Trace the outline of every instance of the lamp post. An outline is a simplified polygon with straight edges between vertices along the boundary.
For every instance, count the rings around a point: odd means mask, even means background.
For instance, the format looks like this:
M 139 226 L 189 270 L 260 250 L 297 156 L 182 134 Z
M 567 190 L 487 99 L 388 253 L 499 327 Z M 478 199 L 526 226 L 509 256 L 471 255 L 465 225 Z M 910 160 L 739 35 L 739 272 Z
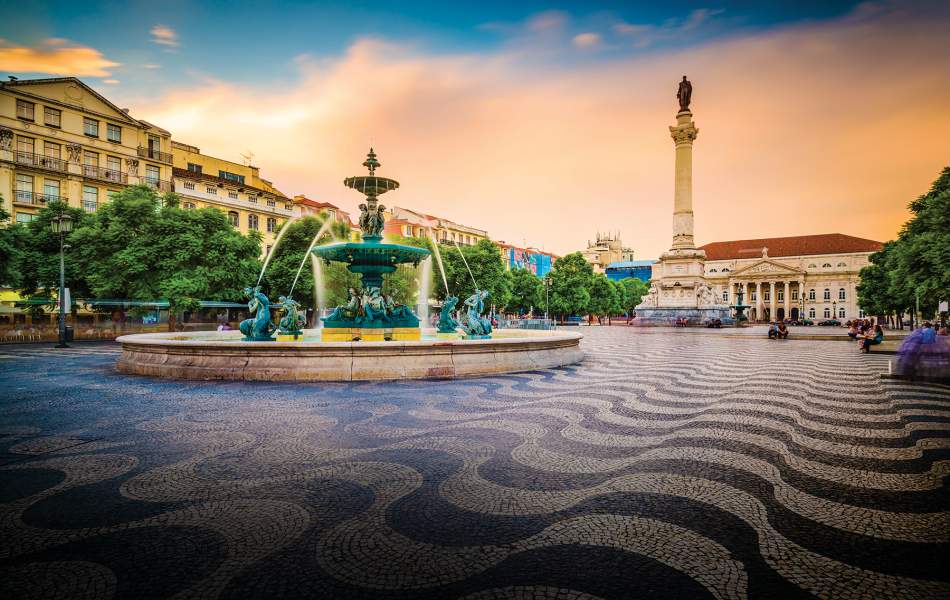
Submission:
M 50 226 L 53 233 L 59 235 L 60 247 L 60 266 L 59 289 L 58 299 L 59 301 L 59 343 L 54 347 L 59 348 L 66 348 L 70 347 L 66 343 L 66 316 L 65 295 L 64 272 L 64 251 L 65 247 L 64 242 L 65 235 L 71 231 L 73 219 L 68 213 L 62 212 L 51 220 Z
M 551 279 L 549 275 L 544 278 L 545 290 L 545 321 L 547 321 L 549 317 L 548 309 L 549 303 L 549 290 L 551 283 Z
M 800 304 L 799 321 L 804 325 L 805 317 L 804 310 L 805 306 L 804 301 L 804 297 L 803 293 L 799 293 L 800 298 L 799 300 Z
M 837 319 L 837 309 L 836 311 L 837 302 L 833 300 L 832 315 L 832 319 Z

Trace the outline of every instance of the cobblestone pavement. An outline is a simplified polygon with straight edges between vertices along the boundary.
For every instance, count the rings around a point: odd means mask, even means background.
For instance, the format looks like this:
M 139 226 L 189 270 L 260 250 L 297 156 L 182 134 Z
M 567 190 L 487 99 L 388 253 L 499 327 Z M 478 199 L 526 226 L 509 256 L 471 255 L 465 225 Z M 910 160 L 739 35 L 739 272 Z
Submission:
M 586 329 L 584 364 L 549 371 L 457 381 L 312 385 L 176 382 L 118 375 L 113 369 L 118 347 L 102 344 L 61 351 L 35 346 L 0 346 L 0 598 L 439 598 L 493 599 L 688 598 L 950 598 L 950 507 L 945 477 L 950 471 L 950 387 L 879 380 L 887 357 L 859 354 L 850 343 L 734 339 L 684 332 L 642 335 L 624 327 Z

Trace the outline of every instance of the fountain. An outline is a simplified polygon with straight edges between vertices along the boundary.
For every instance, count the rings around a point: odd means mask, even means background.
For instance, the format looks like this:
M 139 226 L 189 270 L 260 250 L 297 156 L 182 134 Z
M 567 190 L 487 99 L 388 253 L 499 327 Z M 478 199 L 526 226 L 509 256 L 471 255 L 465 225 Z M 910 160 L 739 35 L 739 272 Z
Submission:
M 573 331 L 493 330 L 489 319 L 484 316 L 487 292 L 479 289 L 462 303 L 465 309 L 460 322 L 452 317 L 460 299 L 450 293 L 436 242 L 433 254 L 447 292 L 436 330 L 420 327 L 420 320 L 411 308 L 382 293 L 383 278 L 401 265 L 425 266 L 420 276 L 429 282 L 431 265 L 429 249 L 383 242 L 384 209 L 377 197 L 400 187 L 397 181 L 374 174 L 380 164 L 372 148 L 364 163 L 370 174 L 345 179 L 343 184 L 366 195 L 359 221 L 363 236 L 360 242 L 337 241 L 317 247 L 315 238 L 308 253 L 313 263 L 318 309 L 323 307 L 321 263 L 340 262 L 360 277 L 360 288 L 349 288 L 348 301 L 308 329 L 290 290 L 273 305 L 257 286 L 245 289 L 251 317 L 241 323 L 240 332 L 197 331 L 184 333 L 133 334 L 117 338 L 123 349 L 115 367 L 122 373 L 182 379 L 272 381 L 334 381 L 465 377 L 551 368 L 579 362 L 584 356 L 578 345 L 582 335 Z M 427 305 L 428 288 L 420 285 L 419 306 Z M 269 309 L 280 308 L 284 313 L 275 326 Z
M 741 327 L 748 322 L 748 318 L 743 314 L 744 310 L 750 308 L 752 305 L 743 305 L 743 295 L 742 286 L 739 286 L 737 293 L 736 304 L 731 306 L 730 308 L 735 309 L 735 327 Z

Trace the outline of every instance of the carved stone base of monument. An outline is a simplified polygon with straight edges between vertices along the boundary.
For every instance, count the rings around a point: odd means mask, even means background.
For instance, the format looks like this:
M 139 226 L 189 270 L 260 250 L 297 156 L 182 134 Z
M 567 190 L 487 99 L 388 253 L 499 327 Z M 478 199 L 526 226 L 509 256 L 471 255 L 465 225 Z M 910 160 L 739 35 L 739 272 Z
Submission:
M 394 327 L 391 330 L 390 340 L 395 341 L 417 341 L 421 340 L 421 329 L 417 327 Z
M 718 307 L 688 308 L 667 307 L 645 308 L 636 308 L 636 318 L 629 323 L 634 326 L 674 326 L 679 319 L 686 319 L 692 326 L 701 326 L 711 319 L 719 318 L 724 326 L 732 325 L 734 320 L 731 316 L 731 308 L 724 306 Z

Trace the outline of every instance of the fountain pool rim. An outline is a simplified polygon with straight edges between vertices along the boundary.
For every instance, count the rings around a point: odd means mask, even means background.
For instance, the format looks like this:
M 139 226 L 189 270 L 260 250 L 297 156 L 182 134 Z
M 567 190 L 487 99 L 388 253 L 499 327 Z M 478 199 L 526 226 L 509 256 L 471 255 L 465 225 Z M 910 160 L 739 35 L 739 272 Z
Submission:
M 123 347 L 115 368 L 121 373 L 166 378 L 198 380 L 289 381 L 305 382 L 324 381 L 352 381 L 474 377 L 552 368 L 580 362 L 585 357 L 578 344 L 584 335 L 574 331 L 499 330 L 500 337 L 483 340 L 466 340 L 426 339 L 418 341 L 352 342 L 247 342 L 236 339 L 221 339 L 221 332 L 157 333 L 124 335 L 116 339 Z M 425 329 L 426 334 L 434 335 L 435 329 Z

